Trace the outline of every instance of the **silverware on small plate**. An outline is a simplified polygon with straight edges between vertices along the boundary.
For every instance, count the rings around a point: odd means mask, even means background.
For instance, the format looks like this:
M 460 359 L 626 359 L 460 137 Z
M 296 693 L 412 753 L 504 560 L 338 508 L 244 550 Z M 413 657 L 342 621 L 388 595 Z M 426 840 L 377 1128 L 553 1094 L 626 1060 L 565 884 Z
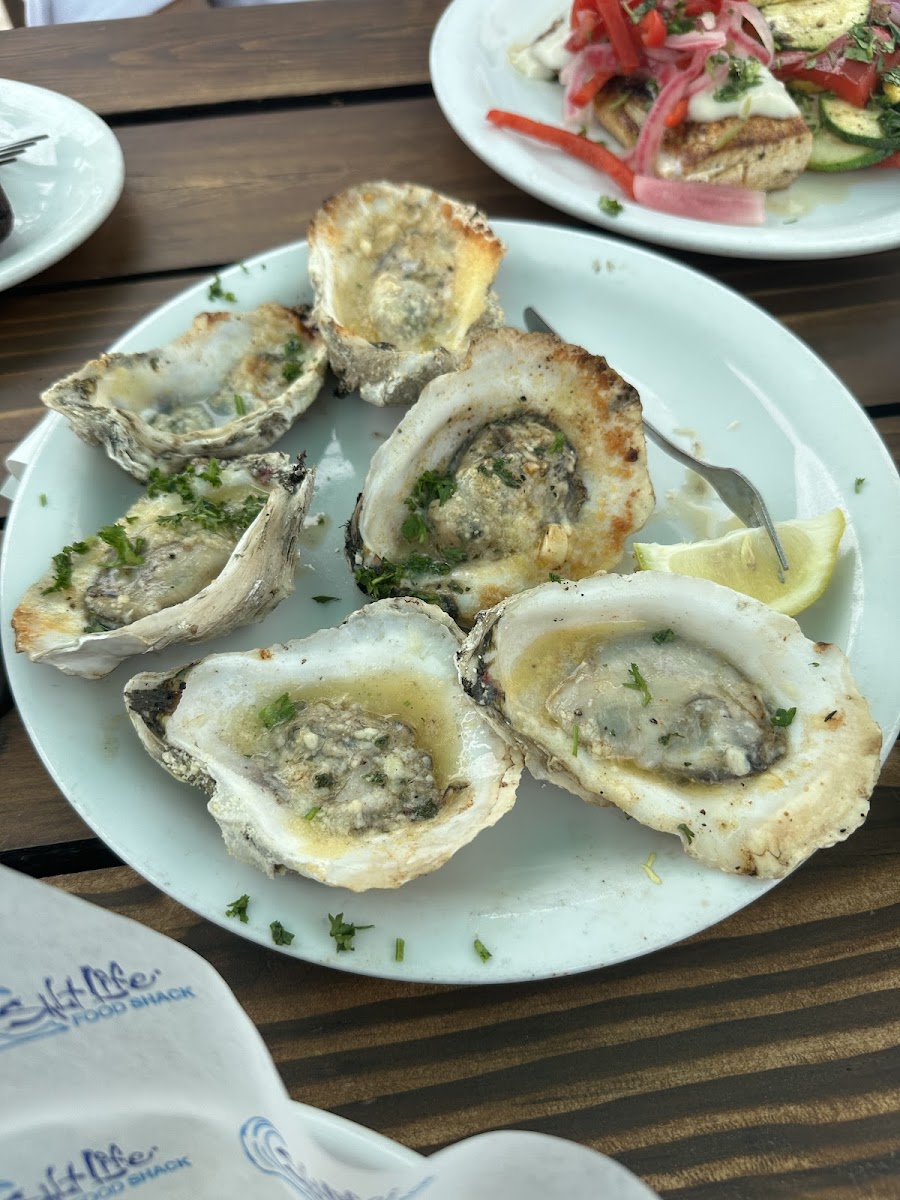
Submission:
M 2 165 L 14 162 L 29 148 L 42 140 L 46 140 L 49 135 L 41 134 L 20 140 L 0 147 L 0 165 Z
M 697 458 L 678 447 L 650 423 L 644 415 L 643 422 L 645 433 L 658 447 L 675 460 L 707 480 L 728 508 L 748 527 L 765 529 L 780 561 L 779 578 L 784 583 L 783 570 L 789 569 L 789 564 L 764 500 L 758 490 L 744 474 L 733 468 L 714 465 Z M 532 306 L 524 309 L 524 322 L 530 332 L 541 332 L 559 336 Z

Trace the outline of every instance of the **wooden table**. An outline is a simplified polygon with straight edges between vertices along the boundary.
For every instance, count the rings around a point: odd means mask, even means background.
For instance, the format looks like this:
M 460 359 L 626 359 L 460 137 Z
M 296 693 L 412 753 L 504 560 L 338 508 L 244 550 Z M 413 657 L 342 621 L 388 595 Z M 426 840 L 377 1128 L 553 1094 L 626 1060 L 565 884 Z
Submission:
M 13 709 L 0 719 L 0 860 L 133 917 L 192 946 L 216 966 L 258 1025 L 294 1098 L 337 1112 L 425 1152 L 486 1128 L 525 1127 L 580 1140 L 615 1156 L 665 1196 L 689 1200 L 892 1198 L 900 1195 L 900 825 L 897 751 L 884 769 L 867 824 L 844 845 L 820 854 L 747 910 L 681 945 L 616 968 L 547 982 L 466 989 L 356 978 L 284 957 L 202 921 L 121 865 L 69 808 L 38 761 Z M 477 203 L 491 215 L 565 221 L 494 174 L 460 143 L 439 112 L 429 86 L 426 50 L 443 0 L 347 0 L 208 12 L 192 0 L 149 19 L 20 31 L 0 35 L 0 74 L 65 92 L 107 118 L 122 143 L 128 175 L 122 200 L 104 226 L 80 248 L 42 275 L 0 297 L 0 453 L 5 455 L 39 419 L 38 392 L 105 346 L 153 307 L 217 267 L 301 236 L 323 197 L 366 178 L 414 179 Z M 900 444 L 897 332 L 900 327 L 900 250 L 833 262 L 768 263 L 674 254 L 751 297 L 809 343 L 857 396 L 896 455 Z

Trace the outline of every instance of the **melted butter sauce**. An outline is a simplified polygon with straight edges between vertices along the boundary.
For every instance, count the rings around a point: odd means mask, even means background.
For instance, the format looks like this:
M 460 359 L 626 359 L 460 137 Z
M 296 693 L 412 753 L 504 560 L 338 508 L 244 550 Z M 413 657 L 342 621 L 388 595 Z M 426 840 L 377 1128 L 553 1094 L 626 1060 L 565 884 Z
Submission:
M 418 747 L 431 756 L 436 787 L 441 792 L 459 776 L 459 761 L 462 749 L 454 718 L 439 693 L 436 680 L 399 673 L 395 675 L 385 675 L 339 678 L 291 689 L 287 693 L 294 704 L 324 700 L 336 703 L 342 701 L 356 703 L 374 716 L 389 717 L 401 722 L 413 732 Z M 265 742 L 267 732 L 259 717 L 259 710 L 280 696 L 261 690 L 255 708 L 238 713 L 221 733 L 222 739 L 241 755 L 253 760 Z M 314 818 L 308 822 L 302 814 L 292 824 L 300 839 L 323 853 L 360 842 L 360 835 L 329 834 L 317 829 Z M 310 794 L 310 807 L 315 807 L 315 796 Z M 415 830 L 415 823 L 410 822 L 410 830 Z M 392 836 L 404 836 L 403 830 Z
M 556 686 L 578 668 L 582 662 L 595 655 L 601 646 L 620 639 L 629 634 L 637 634 L 648 628 L 645 622 L 634 620 L 612 622 L 582 627 L 551 630 L 531 642 L 526 653 L 522 654 L 515 664 L 508 681 L 508 691 L 519 698 L 518 703 L 532 711 L 543 710 L 546 699 Z
M 765 206 L 767 211 L 790 220 L 795 220 L 812 212 L 820 206 L 843 204 L 850 195 L 850 183 L 836 178 L 832 175 L 819 175 L 806 171 L 785 190 L 767 194 Z

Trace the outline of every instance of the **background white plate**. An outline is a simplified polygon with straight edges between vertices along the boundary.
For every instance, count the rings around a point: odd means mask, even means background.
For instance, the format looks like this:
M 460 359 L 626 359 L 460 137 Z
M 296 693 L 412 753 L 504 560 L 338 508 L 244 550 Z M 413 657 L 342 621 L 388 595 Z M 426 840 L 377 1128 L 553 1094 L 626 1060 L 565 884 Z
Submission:
M 0 167 L 0 182 L 14 213 L 14 230 L 0 245 L 0 291 L 29 278 L 54 263 L 83 242 L 108 216 L 123 189 L 124 167 L 121 149 L 112 131 L 99 117 L 77 102 L 55 92 L 11 80 L 0 80 L 0 146 L 44 132 L 50 137 L 27 150 L 17 162 Z
M 280 443 L 286 450 L 306 449 L 319 474 L 313 509 L 329 515 L 302 554 L 296 593 L 263 622 L 200 648 L 180 646 L 125 664 L 102 682 L 81 681 L 14 655 L 8 614 L 60 547 L 116 519 L 139 494 L 139 487 L 98 451 L 81 443 L 55 414 L 38 455 L 23 477 L 6 532 L 0 587 L 8 670 L 21 714 L 45 762 L 74 807 L 111 847 L 148 879 L 196 912 L 241 935 L 271 946 L 269 923 L 277 918 L 296 935 L 288 954 L 358 972 L 424 981 L 491 982 L 544 977 L 610 964 L 673 943 L 744 906 L 772 885 L 703 868 L 683 853 L 678 839 L 641 828 L 614 810 L 593 808 L 560 790 L 523 779 L 516 808 L 439 870 L 394 892 L 350 893 L 295 876 L 271 880 L 228 857 L 201 793 L 172 779 L 142 751 L 124 712 L 120 689 L 135 671 L 171 668 L 221 648 L 252 648 L 306 635 L 319 625 L 336 623 L 362 602 L 341 551 L 343 533 L 374 448 L 403 411 L 374 409 L 352 394 L 339 399 L 325 394 Z M 511 323 L 518 323 L 523 306 L 536 301 L 551 324 L 607 359 L 640 390 L 650 418 L 664 430 L 694 429 L 710 459 L 743 468 L 760 485 L 776 519 L 811 515 L 841 504 L 849 516 L 837 573 L 825 597 L 801 617 L 806 634 L 848 647 L 857 679 L 890 741 L 900 723 L 900 679 L 883 647 L 895 638 L 893 612 L 900 581 L 895 531 L 900 523 L 900 484 L 887 453 L 855 401 L 813 353 L 770 317 L 710 279 L 631 244 L 550 226 L 498 221 L 493 226 L 509 247 L 496 284 Z M 304 244 L 297 242 L 222 275 L 244 309 L 271 298 L 288 304 L 310 299 Z M 660 503 L 640 540 L 679 540 L 702 532 L 666 494 L 681 487 L 686 473 L 651 446 L 648 461 Z M 151 349 L 183 332 L 196 312 L 209 308 L 206 285 L 197 285 L 160 308 L 119 341 L 118 350 Z M 375 926 L 357 935 L 353 953 L 337 953 L 326 916 L 340 911 L 348 921 Z M 246 891 L 251 897 L 249 924 L 225 918 L 226 904 Z M 653 853 L 661 885 L 652 882 L 640 865 Z M 477 936 L 494 955 L 483 964 L 472 949 Z M 392 961 L 397 936 L 407 943 L 404 963 Z M 317 593 L 340 597 L 325 607 L 309 601 Z M 853 493 L 857 476 L 867 477 L 860 495 Z
M 730 256 L 799 259 L 855 255 L 900 246 L 900 171 L 871 169 L 832 176 L 807 172 L 786 191 L 769 194 L 766 223 L 758 227 L 715 224 L 658 213 L 628 200 L 618 217 L 608 217 L 597 207 L 600 195 L 622 196 L 611 180 L 561 152 L 489 125 L 484 116 L 491 107 L 509 110 L 552 125 L 562 126 L 563 90 L 558 84 L 527 79 L 507 63 L 509 47 L 528 43 L 569 7 L 565 0 L 533 0 L 525 6 L 518 0 L 454 0 L 441 17 L 432 39 L 430 64 L 433 88 L 444 115 L 464 142 L 494 170 L 532 195 L 587 222 L 615 229 L 616 233 L 674 247 Z

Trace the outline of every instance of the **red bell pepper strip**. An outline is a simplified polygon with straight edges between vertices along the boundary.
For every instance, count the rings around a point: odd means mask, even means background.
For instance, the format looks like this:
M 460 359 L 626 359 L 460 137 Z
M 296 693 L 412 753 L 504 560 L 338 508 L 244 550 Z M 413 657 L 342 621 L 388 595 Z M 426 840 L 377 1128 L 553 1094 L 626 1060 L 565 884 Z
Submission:
M 597 0 L 597 7 L 603 20 L 610 41 L 619 61 L 622 75 L 630 75 L 637 69 L 640 60 L 631 29 L 618 0 Z
M 633 188 L 634 172 L 614 154 L 602 145 L 591 141 L 587 138 L 564 129 L 537 122 L 518 114 L 492 109 L 487 114 L 487 119 L 499 128 L 508 129 L 556 147 L 611 177 L 629 198 L 633 198 Z
M 666 128 L 675 128 L 682 124 L 687 115 L 689 103 L 688 98 L 683 98 L 677 102 L 666 116 L 663 122 Z
M 641 41 L 644 46 L 654 48 L 662 46 L 667 36 L 667 27 L 665 21 L 657 9 L 651 9 L 643 16 L 638 24 L 638 28 Z
M 570 103 L 577 108 L 583 107 L 590 103 L 598 93 L 613 76 L 607 72 L 597 72 L 586 80 L 584 84 L 570 96 Z
M 886 158 L 874 165 L 879 168 L 900 168 L 900 150 L 893 153 Z
M 876 64 L 852 59 L 839 59 L 832 68 L 825 57 L 816 60 L 816 65 L 807 67 L 801 64 L 773 69 L 773 73 L 780 81 L 802 80 L 814 83 L 857 107 L 865 107 L 874 90 L 877 78 Z M 810 56 L 805 62 L 813 61 Z

